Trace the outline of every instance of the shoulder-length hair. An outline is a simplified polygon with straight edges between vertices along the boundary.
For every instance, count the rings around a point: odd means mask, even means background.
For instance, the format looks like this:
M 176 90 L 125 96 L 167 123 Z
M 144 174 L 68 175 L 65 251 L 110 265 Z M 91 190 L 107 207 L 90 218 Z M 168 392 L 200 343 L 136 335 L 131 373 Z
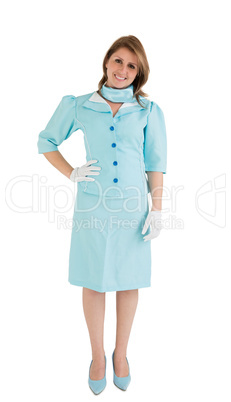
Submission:
M 116 40 L 107 51 L 103 61 L 103 75 L 101 79 L 98 84 L 98 88 L 100 95 L 102 86 L 106 83 L 107 79 L 107 73 L 106 64 L 112 54 L 116 52 L 120 48 L 125 47 L 134 53 L 135 53 L 138 59 L 138 73 L 136 77 L 132 83 L 134 91 L 134 95 L 138 103 L 143 107 L 141 103 L 140 96 L 148 97 L 148 94 L 144 93 L 141 89 L 144 85 L 147 82 L 150 70 L 149 65 L 145 51 L 143 46 L 139 40 L 134 35 L 123 36 Z

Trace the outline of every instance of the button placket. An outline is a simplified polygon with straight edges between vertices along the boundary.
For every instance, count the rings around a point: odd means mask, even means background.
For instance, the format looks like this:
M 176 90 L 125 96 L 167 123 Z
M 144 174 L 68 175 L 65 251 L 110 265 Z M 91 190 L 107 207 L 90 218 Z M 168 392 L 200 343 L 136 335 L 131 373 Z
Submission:
M 111 131 L 115 131 L 115 129 L 114 125 L 111 125 L 110 128 Z M 114 148 L 116 148 L 117 144 L 114 142 L 110 145 Z M 117 183 L 118 182 L 118 178 L 115 177 L 113 180 L 114 183 Z M 118 163 L 115 159 L 115 161 L 113 161 L 113 165 L 116 166 L 118 165 Z

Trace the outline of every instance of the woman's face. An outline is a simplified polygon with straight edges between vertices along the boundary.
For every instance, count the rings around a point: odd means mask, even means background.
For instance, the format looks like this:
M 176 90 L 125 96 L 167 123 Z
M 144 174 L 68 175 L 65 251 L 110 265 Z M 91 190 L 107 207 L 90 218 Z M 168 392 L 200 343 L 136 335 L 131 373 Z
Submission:
M 106 64 L 107 72 L 107 81 L 106 86 L 119 89 L 127 87 L 133 82 L 136 77 L 138 73 L 138 58 L 135 53 L 124 47 L 119 49 L 114 53 L 111 56 Z

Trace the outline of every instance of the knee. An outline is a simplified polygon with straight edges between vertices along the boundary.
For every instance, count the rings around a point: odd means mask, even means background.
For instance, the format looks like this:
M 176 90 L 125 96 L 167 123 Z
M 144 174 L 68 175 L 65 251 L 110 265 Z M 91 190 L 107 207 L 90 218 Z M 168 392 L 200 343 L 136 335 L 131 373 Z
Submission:
M 117 293 L 116 291 L 117 295 L 123 295 L 127 296 L 125 295 L 129 296 L 135 294 L 139 293 L 138 292 L 138 289 L 132 289 L 130 290 L 117 291 Z
M 92 289 L 87 288 L 83 287 L 83 292 L 87 293 L 89 295 L 94 296 L 105 295 L 105 292 L 99 292 Z

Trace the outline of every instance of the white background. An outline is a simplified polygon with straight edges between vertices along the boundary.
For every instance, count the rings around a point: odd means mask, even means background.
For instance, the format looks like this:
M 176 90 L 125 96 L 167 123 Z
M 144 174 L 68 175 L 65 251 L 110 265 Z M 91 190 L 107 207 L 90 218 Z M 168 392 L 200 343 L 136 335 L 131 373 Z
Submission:
M 102 74 L 102 62 L 106 51 L 118 37 L 131 34 L 137 36 L 144 45 L 150 65 L 150 78 L 144 89 L 164 112 L 168 138 L 168 163 L 164 183 L 166 190 L 163 206 L 166 227 L 157 238 L 152 240 L 152 287 L 139 290 L 139 301 L 130 337 L 127 355 L 133 380 L 125 394 L 114 386 L 111 356 L 114 348 L 116 323 L 115 292 L 107 292 L 104 343 L 107 359 L 107 387 L 100 396 L 101 400 L 140 400 L 161 402 L 230 401 L 231 356 L 230 299 L 230 209 L 230 116 L 230 17 L 228 1 L 164 1 L 120 2 L 98 1 L 30 1 L 8 2 L 1 6 L 1 137 L 2 235 L 0 293 L 1 317 L 0 399 L 5 402 L 18 400 L 29 401 L 88 401 L 95 398 L 87 384 L 91 353 L 90 341 L 82 307 L 82 288 L 68 284 L 68 262 L 71 228 L 57 225 L 60 216 L 68 221 L 72 218 L 73 202 L 58 210 L 68 200 L 75 201 L 75 185 L 53 167 L 37 150 L 38 133 L 45 127 L 63 95 L 83 95 L 97 90 Z M 82 134 L 79 130 L 60 146 L 59 150 L 73 167 L 86 163 Z

